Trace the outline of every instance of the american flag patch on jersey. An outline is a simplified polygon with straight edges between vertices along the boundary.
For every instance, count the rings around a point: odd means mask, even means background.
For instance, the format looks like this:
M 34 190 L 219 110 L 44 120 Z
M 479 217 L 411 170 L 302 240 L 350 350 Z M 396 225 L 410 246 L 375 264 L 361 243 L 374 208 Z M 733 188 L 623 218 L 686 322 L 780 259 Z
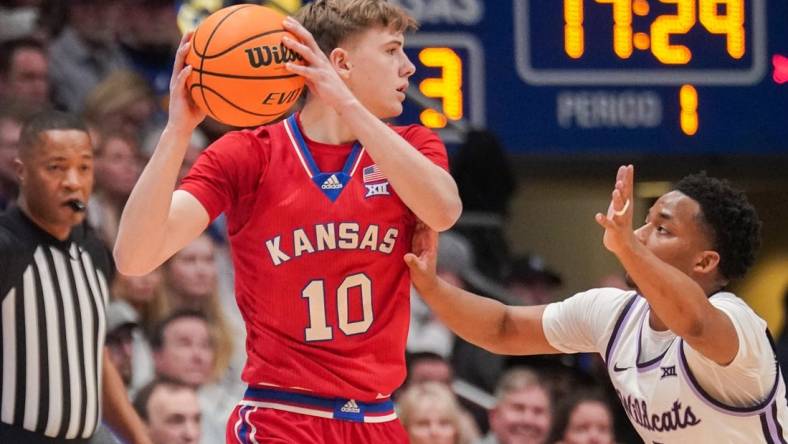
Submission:
M 382 173 L 376 164 L 363 168 L 363 182 L 366 183 L 379 181 L 386 180 L 385 176 Z

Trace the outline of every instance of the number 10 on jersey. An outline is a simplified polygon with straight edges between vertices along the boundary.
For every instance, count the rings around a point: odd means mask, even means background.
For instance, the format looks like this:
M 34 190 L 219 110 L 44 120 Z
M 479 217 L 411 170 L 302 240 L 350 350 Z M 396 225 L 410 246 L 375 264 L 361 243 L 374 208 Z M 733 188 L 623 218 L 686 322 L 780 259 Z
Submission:
M 338 326 L 343 333 L 348 336 L 364 333 L 369 330 L 374 318 L 372 307 L 372 282 L 364 273 L 358 273 L 346 277 L 335 291 Z M 326 290 L 324 280 L 318 279 L 309 282 L 302 291 L 302 297 L 308 300 L 309 320 L 309 325 L 305 330 L 305 338 L 307 342 L 331 340 L 333 336 L 333 328 L 327 324 L 326 307 L 326 297 L 335 296 Z M 349 299 L 350 289 L 358 287 L 360 291 L 363 317 L 359 320 L 350 322 L 349 316 Z

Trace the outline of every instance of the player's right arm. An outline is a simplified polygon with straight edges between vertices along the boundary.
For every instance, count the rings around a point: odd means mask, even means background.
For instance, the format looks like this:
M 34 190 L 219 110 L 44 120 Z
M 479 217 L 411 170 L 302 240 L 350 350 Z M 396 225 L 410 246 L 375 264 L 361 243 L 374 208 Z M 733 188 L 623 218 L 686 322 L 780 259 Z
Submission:
M 465 340 L 494 353 L 510 355 L 527 355 L 560 353 L 548 341 L 544 333 L 542 319 L 546 306 L 507 306 L 495 300 L 477 295 L 453 286 L 436 276 L 437 232 L 420 229 L 414 237 L 414 250 L 420 254 L 409 253 L 405 256 L 405 260 L 410 269 L 411 280 L 421 296 L 440 320 L 450 329 Z
M 186 80 L 192 69 L 184 64 L 190 45 L 191 34 L 185 34 L 176 54 L 170 86 L 169 120 L 155 150 L 134 188 L 123 210 L 114 251 L 114 256 L 118 270 L 126 275 L 142 275 L 151 271 L 200 234 L 209 224 L 209 213 L 196 198 L 184 191 L 174 191 L 178 174 L 185 155 L 192 132 L 205 116 L 192 102 L 186 87 Z

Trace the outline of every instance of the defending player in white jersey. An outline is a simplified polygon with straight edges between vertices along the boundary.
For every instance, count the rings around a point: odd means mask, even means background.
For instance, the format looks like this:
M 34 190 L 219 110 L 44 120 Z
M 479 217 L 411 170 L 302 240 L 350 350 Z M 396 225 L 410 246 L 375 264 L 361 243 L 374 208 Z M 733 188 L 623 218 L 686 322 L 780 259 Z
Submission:
M 646 443 L 724 442 L 729 443 L 785 443 L 788 438 L 785 389 L 766 325 L 742 300 L 725 290 L 731 280 L 743 276 L 752 264 L 760 242 L 760 220 L 743 193 L 718 180 L 702 174 L 687 176 L 652 206 L 642 228 L 632 230 L 634 167 L 620 167 L 607 215 L 596 214 L 596 221 L 605 229 L 604 246 L 620 260 L 637 291 L 593 289 L 557 303 L 540 306 L 512 307 L 455 288 L 435 276 L 436 234 L 425 230 L 414 243 L 414 252 L 405 256 L 414 284 L 423 298 L 451 329 L 468 341 L 496 353 L 517 355 L 586 352 L 599 352 L 604 358 L 611 378 L 630 420 Z

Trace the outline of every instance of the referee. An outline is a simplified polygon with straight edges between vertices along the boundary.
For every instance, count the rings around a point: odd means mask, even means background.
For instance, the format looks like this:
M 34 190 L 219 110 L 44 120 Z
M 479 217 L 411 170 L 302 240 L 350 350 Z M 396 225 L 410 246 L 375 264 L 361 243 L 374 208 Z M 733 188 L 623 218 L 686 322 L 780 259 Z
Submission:
M 75 117 L 55 111 L 45 111 L 36 115 L 23 127 L 16 166 L 20 185 L 18 206 L 0 216 L 0 343 L 3 349 L 0 358 L 0 443 L 84 443 L 93 436 L 102 418 L 119 436 L 132 443 L 149 443 L 142 423 L 131 408 L 119 375 L 104 352 L 105 312 L 109 297 L 108 286 L 111 268 L 108 253 L 83 224 L 85 206 L 93 185 L 92 147 L 86 128 Z

